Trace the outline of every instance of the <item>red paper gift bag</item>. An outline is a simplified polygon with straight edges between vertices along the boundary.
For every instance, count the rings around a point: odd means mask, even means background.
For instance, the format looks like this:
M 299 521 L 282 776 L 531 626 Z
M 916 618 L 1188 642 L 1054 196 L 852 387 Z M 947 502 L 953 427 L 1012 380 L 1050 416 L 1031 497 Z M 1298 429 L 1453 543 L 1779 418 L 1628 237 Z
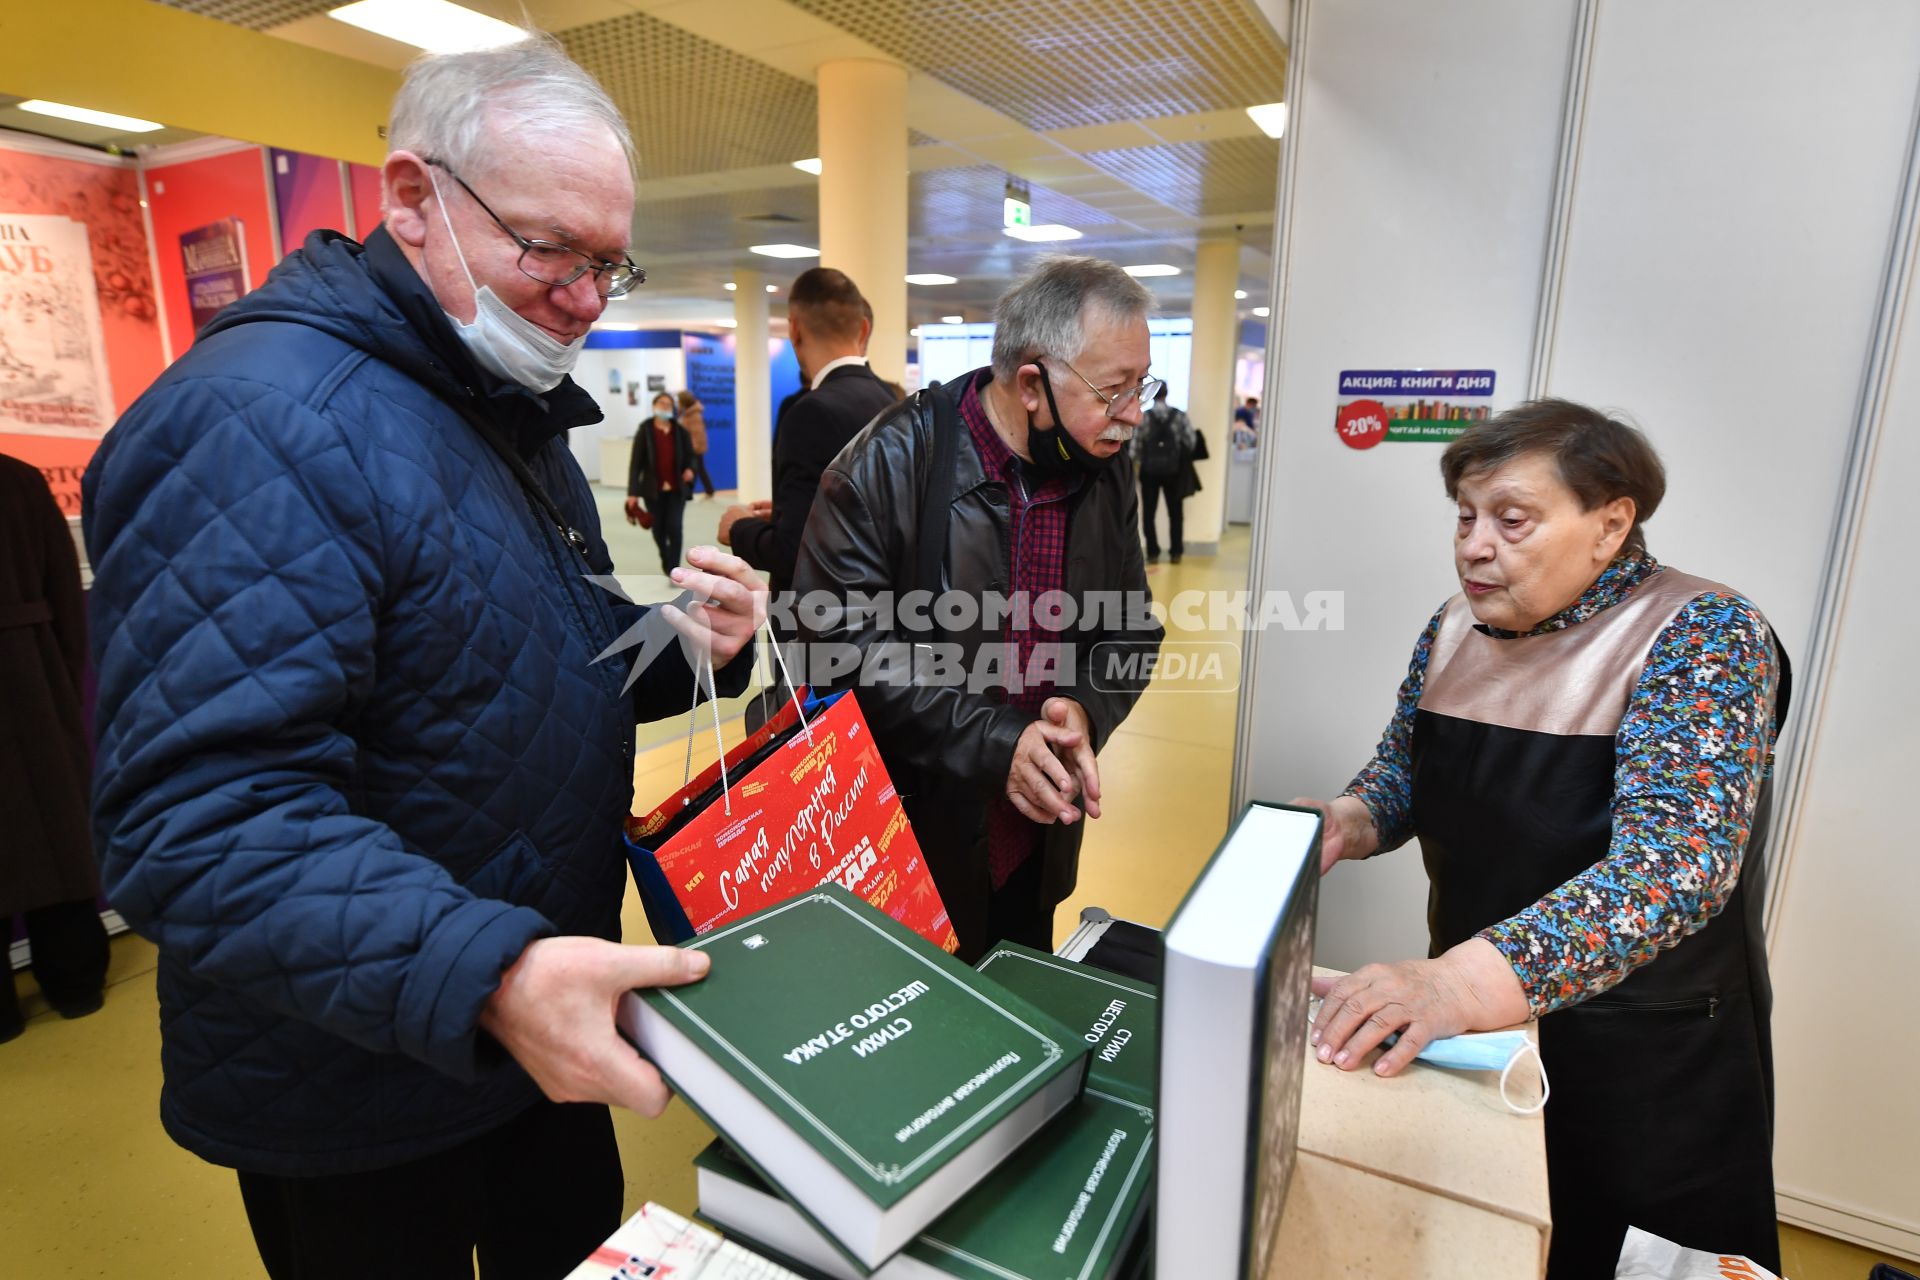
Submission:
M 649 880 L 673 894 L 674 904 L 647 904 L 659 934 L 659 906 L 676 906 L 697 935 L 831 881 L 841 885 L 950 953 L 959 942 L 854 694 L 835 695 L 801 724 L 784 728 L 785 739 L 741 777 L 731 774 L 732 762 L 754 754 L 748 743 L 728 753 L 730 771 L 722 793 L 649 852 L 659 876 L 639 875 L 644 896 Z M 646 853 L 650 832 L 659 831 L 691 791 L 702 789 L 698 780 L 649 816 L 629 822 L 629 840 Z

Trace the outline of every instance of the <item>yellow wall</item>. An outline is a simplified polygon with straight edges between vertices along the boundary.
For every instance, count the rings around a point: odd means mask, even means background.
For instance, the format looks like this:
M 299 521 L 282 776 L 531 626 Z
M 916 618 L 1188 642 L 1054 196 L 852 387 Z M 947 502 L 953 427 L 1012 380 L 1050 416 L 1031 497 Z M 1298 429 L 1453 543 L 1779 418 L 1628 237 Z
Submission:
M 398 73 L 143 0 L 11 0 L 0 6 L 0 91 L 136 116 L 179 128 L 374 165 L 383 163 L 386 148 L 379 132 L 399 82 Z

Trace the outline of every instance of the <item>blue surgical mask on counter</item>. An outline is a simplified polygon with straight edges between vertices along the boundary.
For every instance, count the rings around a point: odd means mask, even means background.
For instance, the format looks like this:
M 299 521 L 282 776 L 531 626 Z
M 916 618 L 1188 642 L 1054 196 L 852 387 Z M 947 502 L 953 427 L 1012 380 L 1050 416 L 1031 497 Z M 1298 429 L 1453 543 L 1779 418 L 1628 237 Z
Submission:
M 1540 1062 L 1540 1098 L 1530 1106 L 1516 1105 L 1508 1091 L 1509 1079 L 1518 1063 L 1529 1055 L 1539 1062 L 1538 1047 L 1524 1031 L 1511 1030 L 1493 1032 L 1469 1033 L 1437 1040 L 1429 1044 L 1416 1056 L 1437 1066 L 1453 1069 L 1495 1071 L 1500 1073 L 1501 1100 L 1516 1114 L 1531 1115 L 1543 1110 L 1550 1091 L 1543 1062 Z

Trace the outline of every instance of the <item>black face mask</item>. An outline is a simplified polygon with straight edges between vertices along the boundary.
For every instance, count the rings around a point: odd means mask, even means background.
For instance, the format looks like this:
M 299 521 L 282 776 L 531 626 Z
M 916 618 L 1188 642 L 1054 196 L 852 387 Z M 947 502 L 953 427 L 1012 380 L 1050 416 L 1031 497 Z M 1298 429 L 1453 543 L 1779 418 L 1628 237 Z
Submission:
M 1101 458 L 1088 451 L 1060 425 L 1062 419 L 1052 392 L 1050 376 L 1042 362 L 1037 359 L 1031 362 L 1042 372 L 1041 383 L 1053 425 L 1042 427 L 1029 418 L 1028 445 L 1033 465 L 1037 470 L 1051 474 L 1094 471 L 1106 465 L 1111 460 Z

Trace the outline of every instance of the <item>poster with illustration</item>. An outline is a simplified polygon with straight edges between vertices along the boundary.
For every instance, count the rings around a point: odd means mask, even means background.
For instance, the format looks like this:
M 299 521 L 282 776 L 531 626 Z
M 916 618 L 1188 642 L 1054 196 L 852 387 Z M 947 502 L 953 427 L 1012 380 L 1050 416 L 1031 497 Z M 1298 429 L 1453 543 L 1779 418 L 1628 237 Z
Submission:
M 1341 442 L 1354 450 L 1368 450 L 1382 443 L 1448 443 L 1474 423 L 1489 418 L 1496 377 L 1495 370 L 1378 369 L 1374 370 L 1345 370 L 1340 373 L 1335 428 Z
M 0 213 L 0 433 L 92 439 L 102 436 L 113 418 L 93 260 L 86 224 L 61 216 Z
M 243 223 L 240 219 L 230 217 L 182 234 L 180 240 L 194 329 L 197 334 L 222 310 L 250 290 L 246 261 Z

